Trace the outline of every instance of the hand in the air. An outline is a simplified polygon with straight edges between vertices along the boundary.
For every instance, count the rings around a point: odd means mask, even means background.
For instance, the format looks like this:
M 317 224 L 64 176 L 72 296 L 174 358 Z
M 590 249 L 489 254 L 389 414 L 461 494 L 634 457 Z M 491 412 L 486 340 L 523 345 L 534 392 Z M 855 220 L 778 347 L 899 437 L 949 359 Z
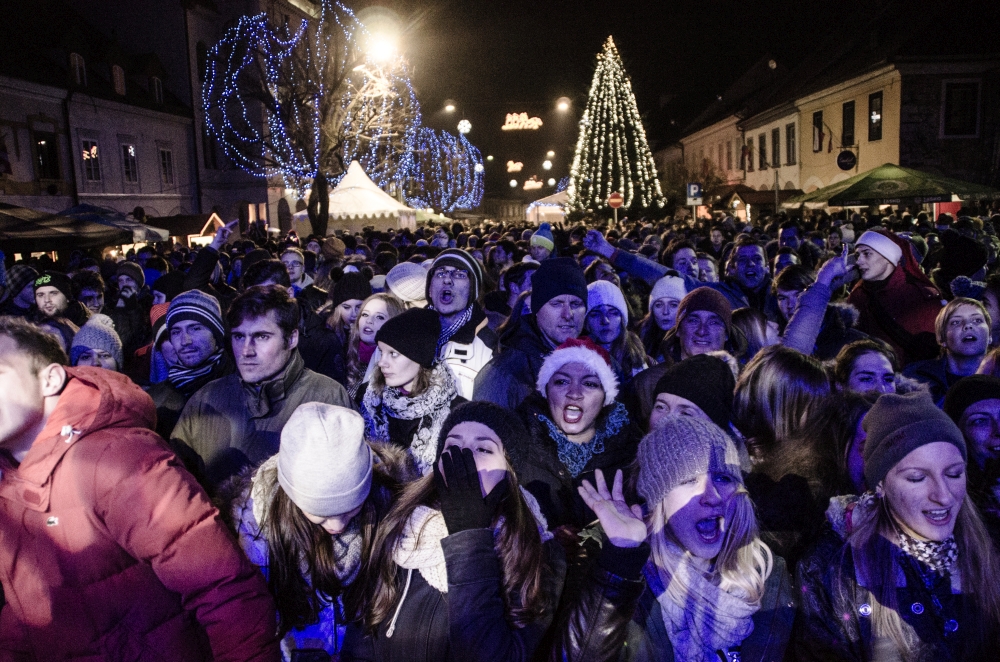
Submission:
M 602 470 L 595 470 L 596 488 L 585 480 L 578 489 L 584 501 L 598 517 L 605 534 L 615 547 L 637 547 L 648 537 L 640 506 L 636 505 L 628 506 L 625 501 L 622 488 L 623 476 L 621 469 L 616 472 L 612 488 L 609 492 Z
M 614 250 L 614 248 L 604 237 L 600 231 L 591 229 L 584 237 L 582 242 L 585 248 L 601 255 L 606 258 L 610 258 Z

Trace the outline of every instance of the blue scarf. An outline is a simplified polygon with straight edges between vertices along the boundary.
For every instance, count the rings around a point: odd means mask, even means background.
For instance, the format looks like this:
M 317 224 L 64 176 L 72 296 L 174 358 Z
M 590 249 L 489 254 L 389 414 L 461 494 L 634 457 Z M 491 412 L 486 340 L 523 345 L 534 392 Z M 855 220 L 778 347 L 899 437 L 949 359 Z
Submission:
M 605 421 L 603 428 L 598 430 L 593 438 L 589 442 L 581 444 L 570 441 L 556 425 L 547 417 L 541 414 L 539 417 L 547 427 L 551 438 L 556 441 L 558 457 L 561 463 L 567 467 L 574 479 L 583 472 L 593 456 L 603 453 L 605 449 L 604 441 L 618 433 L 629 421 L 627 410 L 621 402 L 617 402 Z

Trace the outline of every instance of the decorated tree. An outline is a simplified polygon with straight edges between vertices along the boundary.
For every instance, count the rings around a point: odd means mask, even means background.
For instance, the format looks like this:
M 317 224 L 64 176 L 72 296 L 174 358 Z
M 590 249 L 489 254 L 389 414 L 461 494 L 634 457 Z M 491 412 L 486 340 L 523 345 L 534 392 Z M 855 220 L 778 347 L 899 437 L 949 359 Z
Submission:
M 582 119 L 568 187 L 568 207 L 570 211 L 606 210 L 609 194 L 618 191 L 624 196 L 624 208 L 636 212 L 663 209 L 665 201 L 630 82 L 612 38 L 609 36 L 598 58 L 586 108 Z
M 426 127 L 418 129 L 412 172 L 405 189 L 405 199 L 410 206 L 421 208 L 433 208 L 441 213 L 478 207 L 484 193 L 484 173 L 481 152 L 462 135 L 455 136 L 445 131 L 438 132 Z
M 242 18 L 210 52 L 202 93 L 207 123 L 229 158 L 252 175 L 267 177 L 279 176 L 301 196 L 309 188 L 309 216 L 315 232 L 326 235 L 328 220 L 329 188 L 341 178 L 352 160 L 358 160 L 368 175 L 380 186 L 405 182 L 413 166 L 414 143 L 420 122 L 420 110 L 403 60 L 377 64 L 362 51 L 368 33 L 350 10 L 332 0 L 321 0 L 316 20 L 304 20 L 296 30 L 273 25 L 265 14 Z

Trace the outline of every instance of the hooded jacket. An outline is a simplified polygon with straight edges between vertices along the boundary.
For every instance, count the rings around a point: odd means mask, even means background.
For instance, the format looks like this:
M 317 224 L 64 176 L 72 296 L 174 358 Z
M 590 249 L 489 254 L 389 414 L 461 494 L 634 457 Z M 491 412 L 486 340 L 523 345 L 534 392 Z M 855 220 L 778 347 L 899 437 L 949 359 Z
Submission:
M 40 660 L 74 659 L 127 661 L 274 660 L 278 656 L 273 603 L 260 576 L 227 533 L 203 490 L 153 431 L 155 412 L 151 399 L 123 375 L 98 368 L 67 368 L 68 381 L 51 416 L 19 466 L 8 455 L 0 460 L 0 574 L 7 602 L 0 613 L 0 660 Z
M 457 331 L 439 351 L 439 359 L 447 364 L 455 377 L 459 393 L 465 400 L 473 397 L 475 380 L 480 372 L 493 357 L 498 344 L 497 334 L 488 326 L 489 320 L 479 305 L 474 303 L 471 319 Z

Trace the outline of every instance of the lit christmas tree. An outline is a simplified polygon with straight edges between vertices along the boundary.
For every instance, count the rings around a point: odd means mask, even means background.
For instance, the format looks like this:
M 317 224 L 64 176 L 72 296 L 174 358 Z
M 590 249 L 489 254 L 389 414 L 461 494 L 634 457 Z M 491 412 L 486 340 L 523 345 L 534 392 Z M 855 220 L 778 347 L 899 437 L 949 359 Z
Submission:
M 586 109 L 582 119 L 568 187 L 568 207 L 570 211 L 607 210 L 607 199 L 612 192 L 620 192 L 624 198 L 624 209 L 638 213 L 651 208 L 659 209 L 666 205 L 630 82 L 612 38 L 609 36 L 598 58 Z

